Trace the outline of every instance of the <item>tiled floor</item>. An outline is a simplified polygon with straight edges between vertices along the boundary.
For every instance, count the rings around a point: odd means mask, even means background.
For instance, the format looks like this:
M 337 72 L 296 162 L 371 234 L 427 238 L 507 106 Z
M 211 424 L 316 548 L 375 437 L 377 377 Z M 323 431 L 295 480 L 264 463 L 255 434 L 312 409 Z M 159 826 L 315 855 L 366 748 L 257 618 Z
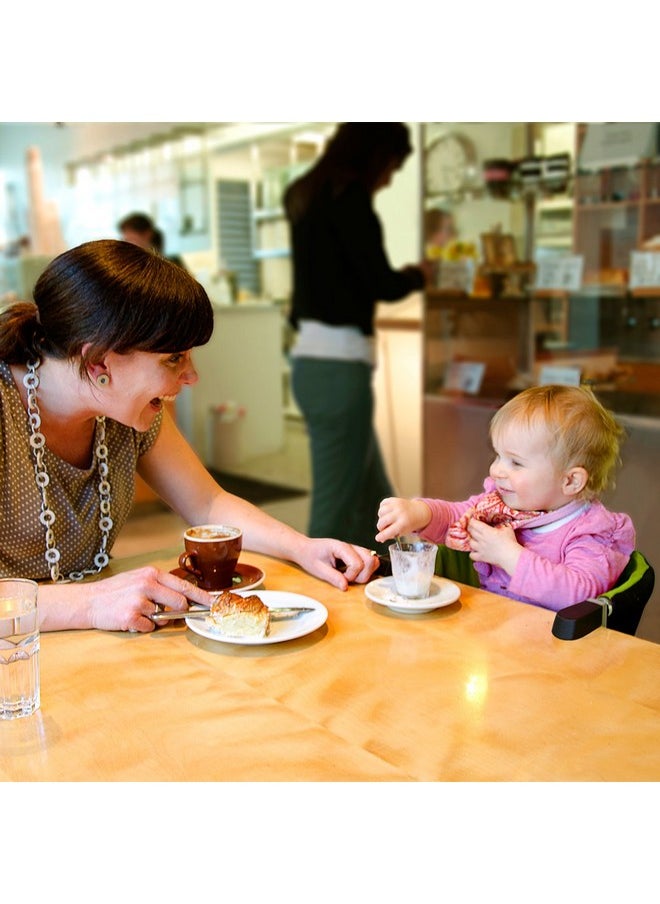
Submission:
M 240 476 L 293 488 L 309 490 L 311 486 L 311 467 L 308 435 L 303 421 L 295 415 L 289 415 L 285 421 L 285 438 L 282 450 L 273 454 L 260 456 L 242 461 L 236 472 Z M 231 468 L 218 468 L 231 473 Z

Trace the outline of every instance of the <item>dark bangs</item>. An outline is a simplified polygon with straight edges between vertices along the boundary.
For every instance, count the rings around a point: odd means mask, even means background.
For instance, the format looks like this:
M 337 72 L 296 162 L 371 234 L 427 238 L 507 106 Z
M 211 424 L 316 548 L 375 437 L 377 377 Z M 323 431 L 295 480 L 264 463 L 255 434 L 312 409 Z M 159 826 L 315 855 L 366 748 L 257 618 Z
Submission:
M 89 343 L 85 360 L 101 360 L 109 350 L 124 354 L 133 351 L 168 353 L 184 351 L 207 343 L 213 331 L 213 310 L 206 291 L 187 271 L 157 254 L 126 242 L 111 240 L 101 240 L 83 244 L 59 256 L 46 269 L 35 286 L 34 295 L 44 333 L 43 350 L 55 356 L 73 359 L 82 354 L 82 347 Z
M 213 331 L 213 310 L 205 289 L 183 268 L 147 251 L 147 257 L 139 285 L 132 284 L 124 290 L 118 285 L 119 292 L 125 291 L 125 310 L 122 319 L 125 327 L 117 338 L 114 350 L 120 353 L 136 350 L 162 353 L 184 351 L 208 343 Z

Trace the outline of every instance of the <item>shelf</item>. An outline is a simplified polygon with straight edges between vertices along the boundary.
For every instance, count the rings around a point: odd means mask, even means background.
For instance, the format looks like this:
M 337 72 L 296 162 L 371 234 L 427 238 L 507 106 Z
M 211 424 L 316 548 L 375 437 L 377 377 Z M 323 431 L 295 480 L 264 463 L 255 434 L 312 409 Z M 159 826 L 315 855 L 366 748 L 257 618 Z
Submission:
M 257 260 L 275 259 L 282 258 L 289 258 L 291 253 L 289 249 L 280 248 L 282 249 L 269 249 L 253 250 L 253 258 Z
M 660 298 L 660 286 L 656 287 L 641 287 L 630 289 L 630 295 L 634 298 Z
M 486 188 L 482 185 L 471 188 L 461 188 L 454 191 L 427 193 L 424 197 L 424 206 L 428 209 L 437 206 L 437 201 L 450 204 L 469 202 L 482 199 L 489 196 L 486 192 Z
M 607 284 L 593 285 L 583 285 L 580 290 L 570 294 L 575 297 L 595 298 L 616 298 L 625 299 L 629 293 L 627 287 Z
M 540 301 L 556 299 L 564 300 L 568 298 L 571 293 L 564 289 L 533 289 L 530 297 L 532 301 Z
M 624 208 L 634 208 L 638 207 L 640 203 L 640 199 L 626 199 L 628 200 L 592 203 L 584 203 L 576 202 L 574 208 L 576 212 L 595 212 L 620 210 Z
M 452 192 L 426 194 L 424 198 L 424 204 L 427 209 L 436 206 L 439 201 L 454 204 L 485 200 L 488 201 L 510 203 L 523 203 L 528 200 L 533 200 L 539 205 L 550 205 L 560 207 L 572 207 L 572 196 L 565 191 L 552 193 L 543 189 L 524 188 L 514 183 L 510 189 L 510 193 L 505 196 L 494 194 L 486 187 L 482 185 L 471 188 L 462 188 Z
M 541 198 L 538 202 L 538 210 L 541 211 L 546 210 L 551 211 L 555 210 L 570 211 L 574 206 L 573 196 L 567 195 L 562 196 Z
M 263 208 L 254 210 L 252 215 L 255 222 L 262 222 L 272 220 L 276 220 L 285 218 L 284 210 L 280 207 L 275 208 Z
M 572 235 L 540 235 L 537 233 L 535 240 L 537 247 L 554 247 L 565 248 L 570 252 L 572 248 Z

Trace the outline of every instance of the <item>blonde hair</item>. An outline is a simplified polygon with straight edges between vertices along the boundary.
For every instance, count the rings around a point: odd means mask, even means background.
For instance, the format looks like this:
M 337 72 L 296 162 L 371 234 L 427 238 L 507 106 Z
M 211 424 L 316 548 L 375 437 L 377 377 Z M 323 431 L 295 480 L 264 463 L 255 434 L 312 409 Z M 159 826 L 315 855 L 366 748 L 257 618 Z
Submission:
M 549 437 L 548 454 L 561 471 L 576 467 L 583 467 L 589 476 L 580 498 L 588 499 L 596 497 L 613 482 L 614 472 L 620 461 L 620 445 L 625 437 L 625 431 L 617 422 L 611 412 L 604 408 L 589 388 L 557 385 L 534 386 L 518 394 L 495 413 L 490 424 L 491 438 L 503 427 L 516 423 L 527 428 L 542 426 L 546 429 Z

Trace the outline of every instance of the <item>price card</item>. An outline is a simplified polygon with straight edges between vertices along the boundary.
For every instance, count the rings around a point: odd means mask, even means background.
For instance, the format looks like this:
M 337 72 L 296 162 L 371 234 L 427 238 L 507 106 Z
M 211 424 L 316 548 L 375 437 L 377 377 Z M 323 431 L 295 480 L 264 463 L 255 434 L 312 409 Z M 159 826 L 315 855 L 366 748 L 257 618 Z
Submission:
M 468 294 L 472 294 L 475 274 L 475 262 L 471 259 L 457 261 L 440 261 L 438 268 L 437 287 L 441 289 L 452 289 L 464 291 Z
M 655 288 L 660 287 L 660 252 L 645 252 L 633 251 L 631 254 L 630 277 L 629 288 Z
M 580 368 L 571 366 L 555 366 L 547 365 L 540 368 L 538 381 L 540 385 L 556 384 L 570 386 L 580 386 L 581 372 Z
M 541 259 L 537 262 L 535 289 L 540 290 L 546 290 L 577 291 L 581 288 L 584 260 L 582 255 L 559 255 Z
M 485 364 L 482 362 L 451 362 L 448 367 L 445 379 L 445 386 L 446 390 L 462 391 L 468 394 L 478 394 L 480 390 L 485 370 Z

